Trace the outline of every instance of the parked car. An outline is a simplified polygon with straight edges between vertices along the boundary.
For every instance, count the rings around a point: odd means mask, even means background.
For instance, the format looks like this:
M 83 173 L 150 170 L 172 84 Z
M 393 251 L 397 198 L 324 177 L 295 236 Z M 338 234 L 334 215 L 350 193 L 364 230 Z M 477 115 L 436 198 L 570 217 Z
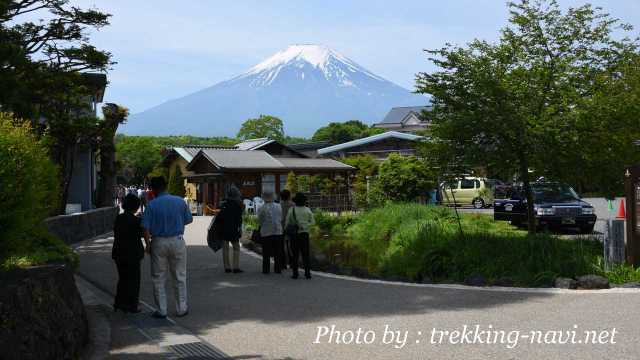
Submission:
M 467 177 L 462 179 L 441 183 L 440 190 L 442 194 L 441 199 L 442 204 L 447 205 L 454 205 L 454 196 L 456 206 L 465 205 L 473 205 L 474 208 L 479 209 L 492 205 L 494 196 L 494 187 L 503 185 L 502 181 L 475 177 Z
M 536 227 L 555 229 L 572 227 L 579 228 L 581 233 L 592 233 L 597 219 L 593 206 L 580 199 L 579 195 L 568 185 L 555 182 L 543 182 L 531 184 L 534 203 L 534 210 Z M 527 213 L 527 202 L 521 187 L 515 187 L 508 199 L 495 200 L 494 207 L 494 219 L 508 221 L 515 225 L 520 225 L 528 222 Z

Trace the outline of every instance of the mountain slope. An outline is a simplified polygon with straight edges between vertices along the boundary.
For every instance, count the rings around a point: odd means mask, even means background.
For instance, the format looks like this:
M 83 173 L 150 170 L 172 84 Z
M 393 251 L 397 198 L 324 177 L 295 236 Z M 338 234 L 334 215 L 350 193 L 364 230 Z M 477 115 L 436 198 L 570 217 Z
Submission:
M 131 116 L 127 124 L 121 128 L 121 132 L 134 135 L 146 134 L 151 135 L 186 134 L 204 136 L 235 135 L 244 120 L 263 114 L 273 115 L 282 118 L 287 135 L 310 136 L 318 128 L 330 122 L 357 119 L 367 123 L 379 122 L 392 106 L 424 105 L 427 101 L 425 97 L 417 95 L 374 74 L 344 56 L 325 46 L 315 45 L 293 45 L 260 63 L 241 75 L 181 98 L 169 101 L 138 114 Z

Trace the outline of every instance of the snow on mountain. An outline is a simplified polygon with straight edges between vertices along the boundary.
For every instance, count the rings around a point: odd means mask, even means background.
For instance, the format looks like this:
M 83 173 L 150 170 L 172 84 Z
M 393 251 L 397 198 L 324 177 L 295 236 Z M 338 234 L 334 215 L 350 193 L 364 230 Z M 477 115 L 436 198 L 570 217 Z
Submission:
M 121 131 L 128 134 L 150 134 L 154 135 L 185 134 L 204 136 L 235 135 L 244 120 L 264 114 L 277 116 L 283 119 L 287 135 L 310 136 L 318 128 L 330 122 L 357 119 L 367 123 L 379 122 L 391 107 L 427 104 L 426 97 L 417 95 L 374 74 L 345 56 L 324 45 L 292 45 L 251 68 L 243 74 L 184 97 L 166 102 L 143 112 L 132 116 Z

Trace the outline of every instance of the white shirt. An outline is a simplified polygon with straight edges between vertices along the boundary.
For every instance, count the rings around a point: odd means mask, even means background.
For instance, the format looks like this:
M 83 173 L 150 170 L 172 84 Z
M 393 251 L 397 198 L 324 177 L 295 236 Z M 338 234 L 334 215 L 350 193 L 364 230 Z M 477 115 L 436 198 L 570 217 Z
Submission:
M 263 205 L 258 212 L 258 218 L 260 226 L 260 235 L 264 237 L 268 236 L 279 235 L 283 235 L 282 222 L 282 211 L 280 206 L 281 205 L 273 202 L 268 202 Z

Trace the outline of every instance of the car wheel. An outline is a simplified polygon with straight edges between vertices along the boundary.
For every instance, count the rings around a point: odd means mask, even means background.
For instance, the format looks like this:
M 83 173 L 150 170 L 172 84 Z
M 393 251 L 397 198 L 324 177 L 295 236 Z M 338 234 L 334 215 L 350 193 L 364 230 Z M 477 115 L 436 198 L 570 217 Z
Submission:
M 473 202 L 473 207 L 476 209 L 481 209 L 485 207 L 485 204 L 483 199 L 481 198 L 476 198 Z

